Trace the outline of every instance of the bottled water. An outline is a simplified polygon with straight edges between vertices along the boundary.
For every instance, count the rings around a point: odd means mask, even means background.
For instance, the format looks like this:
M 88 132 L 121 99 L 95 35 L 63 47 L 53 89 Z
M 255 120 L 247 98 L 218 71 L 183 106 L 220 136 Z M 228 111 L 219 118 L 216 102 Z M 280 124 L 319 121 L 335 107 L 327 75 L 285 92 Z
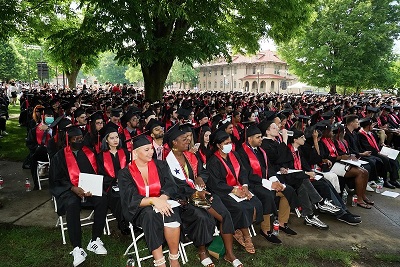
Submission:
M 342 195 L 342 199 L 344 204 L 347 205 L 347 203 L 348 193 L 346 189 L 344 189 Z
M 276 236 L 280 235 L 279 234 L 279 222 L 276 218 L 275 221 L 273 223 L 273 230 L 272 234 Z
M 25 185 L 26 192 L 27 192 L 31 191 L 31 185 L 29 179 L 30 178 L 26 178 Z
M 383 189 L 383 186 L 384 182 L 382 177 L 379 177 L 379 179 L 377 183 L 376 190 L 375 188 L 376 192 L 377 193 L 382 193 Z
M 127 261 L 126 266 L 127 267 L 134 267 L 135 266 L 135 262 L 133 258 L 132 257 L 131 255 Z
M 352 200 L 352 206 L 355 207 L 357 205 L 358 197 L 357 195 L 353 195 Z

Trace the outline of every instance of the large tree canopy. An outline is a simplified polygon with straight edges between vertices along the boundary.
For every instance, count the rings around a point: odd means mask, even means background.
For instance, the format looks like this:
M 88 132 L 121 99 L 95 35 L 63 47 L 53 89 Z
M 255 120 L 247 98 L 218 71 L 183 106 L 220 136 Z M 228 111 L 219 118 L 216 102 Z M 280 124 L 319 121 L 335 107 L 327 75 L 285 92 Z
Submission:
M 95 12 L 91 20 L 87 20 L 87 27 L 103 33 L 104 39 L 109 42 L 109 47 L 115 51 L 119 61 L 141 65 L 145 83 L 146 97 L 159 100 L 168 74 L 175 59 L 183 62 L 204 61 L 209 60 L 214 56 L 220 55 L 229 56 L 230 51 L 254 52 L 259 49 L 258 41 L 261 37 L 268 36 L 278 41 L 287 40 L 296 33 L 299 26 L 307 20 L 311 11 L 311 6 L 316 0 L 255 0 L 251 1 L 235 0 L 206 0 L 202 1 L 184 0 L 85 0 L 86 3 L 93 4 Z
M 387 0 L 365 0 L 361 1 L 349 0 L 323 0 L 316 9 L 314 21 L 304 28 L 303 33 L 289 42 L 279 46 L 279 51 L 295 73 L 304 81 L 317 86 L 329 86 L 331 93 L 336 93 L 336 86 L 350 87 L 359 89 L 384 86 L 390 78 L 390 68 L 392 57 L 393 40 L 398 36 L 400 19 L 399 6 L 399 1 Z

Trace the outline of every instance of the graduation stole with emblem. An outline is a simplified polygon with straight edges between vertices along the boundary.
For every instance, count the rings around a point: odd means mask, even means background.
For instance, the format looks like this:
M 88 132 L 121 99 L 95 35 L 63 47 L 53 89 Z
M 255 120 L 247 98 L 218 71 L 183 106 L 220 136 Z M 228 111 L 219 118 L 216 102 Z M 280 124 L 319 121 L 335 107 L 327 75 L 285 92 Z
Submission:
M 132 177 L 138 189 L 138 191 L 141 196 L 148 197 L 159 197 L 160 195 L 161 185 L 156 165 L 153 159 L 148 164 L 148 182 L 149 190 L 148 195 L 146 191 L 146 186 L 144 182 L 144 179 L 135 162 L 133 160 L 129 165 L 129 170 Z
M 123 133 L 125 137 L 125 141 L 129 140 L 132 138 L 129 131 L 125 128 L 123 129 Z M 129 141 L 130 142 L 126 142 L 126 146 L 128 151 L 131 152 L 132 150 L 132 143 Z
M 260 164 L 259 160 L 252 149 L 245 143 L 243 143 L 242 146 L 244 150 L 248 156 L 249 157 L 250 165 L 251 166 L 253 170 L 253 174 L 255 174 L 259 176 L 261 178 L 263 178 L 261 165 Z M 264 150 L 260 147 L 259 146 L 259 150 L 263 155 L 265 162 L 266 169 L 265 174 L 265 178 L 269 177 L 268 176 L 268 167 L 267 156 Z
M 335 157 L 335 159 L 338 155 L 337 151 L 336 150 L 335 146 L 333 142 L 330 138 L 326 138 L 324 137 L 322 138 L 321 139 L 321 140 L 325 145 L 328 149 L 329 150 L 329 154 L 331 157 Z
M 184 168 L 180 164 L 173 153 L 171 151 L 166 158 L 166 160 L 170 168 L 173 175 L 179 179 L 182 180 L 186 181 L 186 182 L 191 188 L 195 188 L 195 185 L 193 180 L 189 178 L 189 175 L 185 172 Z M 196 178 L 198 169 L 197 171 L 198 162 L 196 157 L 193 153 L 185 151 L 183 153 L 193 171 L 193 174 Z
M 103 152 L 103 156 L 104 166 L 106 172 L 110 177 L 115 178 L 116 176 L 112 159 L 110 150 L 105 152 Z M 126 165 L 126 157 L 125 153 L 123 149 L 118 149 L 117 151 L 118 157 L 120 164 L 121 169 L 123 169 Z
M 299 154 L 299 150 L 295 151 L 293 146 L 292 144 L 288 144 L 288 146 L 292 153 L 294 160 L 294 168 L 297 170 L 302 170 L 301 160 Z
M 226 177 L 226 181 L 228 185 L 233 186 L 238 186 L 240 187 L 241 185 L 238 180 L 240 170 L 240 166 L 238 161 L 236 157 L 232 152 L 228 154 L 228 157 L 232 164 L 235 172 L 235 175 L 233 174 L 231 170 L 227 165 L 225 161 L 221 156 L 219 151 L 217 151 L 216 153 L 215 151 L 215 156 L 221 161 L 227 173 Z
M 64 153 L 69 174 L 71 183 L 75 186 L 78 186 L 80 169 L 77 163 L 77 161 L 70 147 L 68 146 L 64 148 Z M 83 146 L 82 150 L 85 154 L 91 164 L 92 167 L 96 174 L 97 174 L 97 166 L 95 154 L 88 148 Z
M 36 141 L 39 146 L 47 146 L 48 142 L 48 141 L 50 138 L 50 133 L 49 135 L 48 131 L 44 131 L 39 129 L 40 126 L 44 124 L 43 123 L 39 123 L 41 124 L 37 125 L 35 129 L 36 133 Z

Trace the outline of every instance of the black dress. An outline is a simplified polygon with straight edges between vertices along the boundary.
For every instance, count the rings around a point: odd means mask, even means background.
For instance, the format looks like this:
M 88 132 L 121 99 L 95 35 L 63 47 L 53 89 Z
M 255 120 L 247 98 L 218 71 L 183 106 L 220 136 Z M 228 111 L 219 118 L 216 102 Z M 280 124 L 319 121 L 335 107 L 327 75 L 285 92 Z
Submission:
M 226 178 L 227 172 L 221 161 L 214 155 L 213 155 L 207 163 L 207 169 L 210 173 L 210 177 L 207 182 L 207 188 L 214 194 L 219 196 L 231 215 L 235 229 L 249 228 L 253 222 L 254 209 L 256 213 L 256 217 L 254 223 L 260 223 L 263 219 L 263 207 L 261 202 L 255 195 L 249 200 L 238 202 L 229 195 L 233 189 L 233 187 L 227 184 Z M 249 184 L 247 170 L 244 168 L 239 156 L 236 152 L 231 152 L 238 160 L 240 167 L 239 177 L 234 177 L 242 184 Z M 225 162 L 235 176 L 233 166 L 229 159 Z
M 161 213 L 156 213 L 151 206 L 140 207 L 140 203 L 145 196 L 140 195 L 136 184 L 128 168 L 129 165 L 118 172 L 118 181 L 120 190 L 121 202 L 124 218 L 134 225 L 142 228 L 148 248 L 150 252 L 161 246 L 165 242 L 164 233 L 164 223 L 176 221 L 180 223 L 179 210 L 174 207 L 174 213 L 169 217 L 165 216 L 164 219 Z M 160 195 L 164 194 L 172 198 L 174 198 L 177 189 L 175 185 L 167 164 L 162 161 L 154 160 L 156 164 L 161 186 Z

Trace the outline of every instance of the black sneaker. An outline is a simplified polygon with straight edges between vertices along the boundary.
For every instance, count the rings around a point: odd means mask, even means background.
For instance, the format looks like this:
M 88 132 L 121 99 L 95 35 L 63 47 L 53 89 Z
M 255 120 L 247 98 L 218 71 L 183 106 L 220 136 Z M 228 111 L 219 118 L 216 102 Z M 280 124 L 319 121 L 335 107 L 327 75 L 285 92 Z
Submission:
M 260 234 L 268 241 L 274 244 L 278 244 L 277 245 L 282 243 L 282 241 L 276 236 L 271 233 L 266 234 L 261 230 L 260 229 Z
M 361 223 L 361 219 L 358 219 L 354 217 L 348 213 L 345 214 L 337 218 L 338 220 L 354 226 L 359 224 Z
M 280 231 L 281 231 L 287 234 L 288 235 L 297 235 L 297 232 L 296 232 L 287 226 L 287 224 L 285 224 L 284 227 L 280 226 L 279 227 Z
M 359 215 L 354 214 L 348 211 L 346 212 L 351 215 L 353 217 L 357 219 L 360 219 L 361 221 L 361 216 Z

